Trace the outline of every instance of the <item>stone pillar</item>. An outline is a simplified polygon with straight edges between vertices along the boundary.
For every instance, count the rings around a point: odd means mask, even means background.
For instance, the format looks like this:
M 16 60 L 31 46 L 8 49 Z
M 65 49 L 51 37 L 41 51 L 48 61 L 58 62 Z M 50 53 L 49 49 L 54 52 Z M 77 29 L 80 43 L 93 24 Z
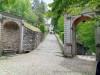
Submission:
M 24 25 L 23 27 L 24 23 L 24 20 L 22 20 L 22 24 L 21 35 L 21 48 L 20 46 L 21 52 L 19 53 L 23 52 L 23 39 L 24 29 Z
M 0 22 L 0 41 L 1 39 L 1 20 Z
M 71 33 L 72 35 L 71 30 L 71 17 L 66 14 L 64 14 L 64 56 L 67 57 L 72 57 L 72 41 L 71 43 L 72 39 L 72 37 Z
M 2 43 L 1 36 L 1 32 L 2 26 L 1 28 L 2 24 L 2 14 L 0 14 L 0 55 L 1 57 L 2 47 Z
M 98 27 L 95 29 L 95 33 L 96 41 L 95 39 L 96 43 L 96 60 L 100 60 L 100 27 Z M 96 15 L 94 16 L 100 16 L 100 11 L 96 11 L 95 13 Z M 97 26 L 100 25 L 100 23 L 96 22 L 98 23 L 95 23 Z
M 23 52 L 23 36 L 24 30 L 24 26 L 22 26 L 22 27 L 21 31 L 22 29 L 21 34 L 21 49 L 20 47 L 21 51 L 20 53 Z

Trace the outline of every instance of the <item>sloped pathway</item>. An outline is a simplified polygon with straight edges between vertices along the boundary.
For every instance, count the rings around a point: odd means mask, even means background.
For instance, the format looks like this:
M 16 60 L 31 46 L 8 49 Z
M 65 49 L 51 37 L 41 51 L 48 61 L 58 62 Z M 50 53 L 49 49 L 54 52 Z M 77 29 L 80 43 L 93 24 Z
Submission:
M 11 57 L 4 57 L 0 58 L 0 66 L 1 64 L 0 71 L 0 75 L 95 75 L 96 63 L 96 62 L 92 60 L 88 60 L 80 59 L 78 56 L 72 59 L 64 58 L 61 52 L 61 50 L 58 43 L 56 38 L 55 35 L 52 35 L 48 34 L 44 41 L 34 50 L 32 52 L 25 54 L 18 55 Z

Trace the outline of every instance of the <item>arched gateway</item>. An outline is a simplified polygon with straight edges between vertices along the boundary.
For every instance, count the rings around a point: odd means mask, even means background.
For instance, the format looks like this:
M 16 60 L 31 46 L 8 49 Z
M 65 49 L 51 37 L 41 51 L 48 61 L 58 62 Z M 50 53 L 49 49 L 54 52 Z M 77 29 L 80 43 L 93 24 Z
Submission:
M 100 11 L 95 11 L 97 12 L 85 12 L 78 15 L 74 15 L 70 17 L 70 15 L 65 13 L 64 14 L 64 56 L 67 57 L 75 57 L 73 56 L 77 55 L 76 44 L 76 27 L 78 24 L 79 23 L 83 21 L 83 22 L 89 20 L 91 20 L 92 17 L 96 17 L 96 16 L 100 15 Z M 95 29 L 95 34 L 96 40 L 95 38 L 96 42 L 96 54 L 97 60 L 100 59 L 100 54 L 99 56 L 100 50 L 100 27 L 99 27 Z M 99 23 L 94 24 L 97 25 L 99 25 Z

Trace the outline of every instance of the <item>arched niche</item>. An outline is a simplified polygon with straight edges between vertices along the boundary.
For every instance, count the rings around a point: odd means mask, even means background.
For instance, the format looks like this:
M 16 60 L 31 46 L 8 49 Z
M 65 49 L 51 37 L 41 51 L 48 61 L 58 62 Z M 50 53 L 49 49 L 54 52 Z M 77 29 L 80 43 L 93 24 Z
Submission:
M 20 28 L 18 24 L 16 22 L 12 21 L 9 21 L 3 24 L 3 50 L 7 50 L 18 51 L 19 53 L 20 47 Z

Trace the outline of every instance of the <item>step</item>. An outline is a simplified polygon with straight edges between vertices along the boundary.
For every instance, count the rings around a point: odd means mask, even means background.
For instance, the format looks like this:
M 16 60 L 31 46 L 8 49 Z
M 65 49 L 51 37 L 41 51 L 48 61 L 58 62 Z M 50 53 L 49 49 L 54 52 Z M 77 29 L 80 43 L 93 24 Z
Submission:
M 16 50 L 12 49 L 3 49 L 3 52 L 16 52 Z

